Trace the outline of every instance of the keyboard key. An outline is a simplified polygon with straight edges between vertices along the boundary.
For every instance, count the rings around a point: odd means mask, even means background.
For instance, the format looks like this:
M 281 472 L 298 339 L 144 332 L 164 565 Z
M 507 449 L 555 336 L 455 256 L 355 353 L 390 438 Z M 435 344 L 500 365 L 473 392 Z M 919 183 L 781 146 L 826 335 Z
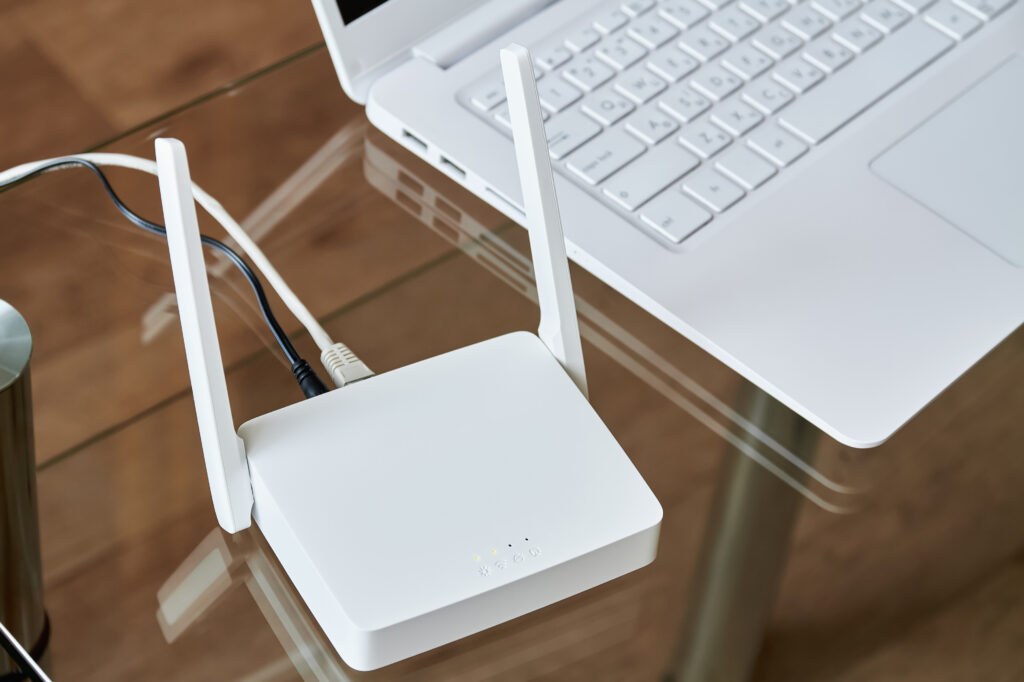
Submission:
M 625 13 L 618 9 L 610 9 L 596 15 L 593 20 L 593 25 L 596 29 L 605 34 L 609 34 L 625 25 L 629 21 L 629 17 Z
M 656 3 L 655 0 L 628 0 L 621 5 L 623 11 L 630 16 L 635 18 L 647 12 L 654 7 Z
M 858 53 L 862 53 L 881 40 L 882 34 L 876 29 L 855 18 L 851 18 L 838 25 L 832 35 L 835 40 Z
M 791 90 L 776 81 L 769 75 L 761 78 L 742 91 L 742 98 L 767 114 L 773 114 L 791 102 L 796 97 Z
M 532 50 L 535 65 L 546 71 L 550 71 L 564 64 L 570 60 L 573 55 L 568 48 L 561 44 L 549 44 Z
M 560 112 L 581 98 L 583 93 L 560 79 L 549 79 L 538 84 L 538 89 L 542 106 L 552 113 Z
M 808 146 L 792 135 L 782 130 L 777 126 L 773 124 L 761 128 L 748 138 L 747 143 L 754 150 L 777 165 L 783 167 L 788 165 L 807 152 Z
M 954 44 L 949 38 L 921 23 L 913 22 L 903 29 L 899 40 L 886 41 L 873 51 L 859 58 L 808 95 L 802 97 L 780 116 L 780 123 L 789 129 L 799 133 L 814 144 L 821 142 L 839 128 L 949 49 Z
M 702 3 L 709 8 L 714 11 L 719 10 L 729 4 L 733 0 L 701 0 Z
M 672 88 L 659 99 L 659 106 L 665 111 L 683 122 L 690 122 L 710 107 L 712 103 L 708 99 L 688 88 L 680 85 Z
M 742 40 L 761 27 L 762 23 L 736 5 L 724 9 L 712 16 L 709 23 L 712 28 L 734 43 Z
M 477 86 L 470 91 L 469 96 L 471 103 L 480 110 L 485 112 L 489 111 L 506 100 L 506 95 L 503 83 L 500 79 L 491 79 Z
M 741 186 L 749 191 L 758 187 L 777 173 L 776 167 L 748 149 L 737 145 L 718 158 L 715 163 L 718 170 Z
M 887 0 L 871 0 L 864 8 L 860 15 L 865 22 L 874 26 L 885 33 L 891 33 L 910 20 L 910 14 Z
M 496 120 L 507 128 L 511 130 L 511 122 L 508 103 L 504 103 L 495 110 L 493 115 Z M 542 110 L 542 116 L 549 116 L 547 113 Z
M 914 14 L 920 14 L 929 7 L 934 4 L 935 0 L 895 0 L 896 3 Z
M 601 132 L 601 126 L 577 111 L 567 111 L 557 117 L 545 126 L 550 155 L 556 160 L 563 159 L 580 146 L 593 138 Z
M 677 28 L 664 20 L 653 15 L 648 15 L 633 22 L 627 30 L 629 36 L 649 49 L 655 49 L 665 44 L 680 32 Z
M 818 10 L 833 21 L 840 21 L 856 13 L 862 6 L 861 0 L 813 0 L 812 4 L 814 8 Z
M 1013 4 L 1014 0 L 954 0 L 955 3 L 983 20 L 987 21 L 999 14 L 1008 7 Z
M 562 72 L 565 79 L 585 91 L 591 91 L 610 80 L 616 74 L 613 70 L 596 59 L 588 57 L 573 62 Z
M 648 69 L 670 82 L 677 82 L 698 67 L 699 63 L 692 57 L 684 53 L 673 45 L 667 45 L 651 55 L 645 63 Z
M 694 89 L 716 101 L 720 101 L 743 85 L 743 81 L 740 77 L 715 64 L 700 70 L 689 82 Z
M 567 167 L 590 185 L 596 185 L 628 163 L 642 154 L 646 149 L 644 145 L 620 130 L 610 130 L 577 150 L 568 160 Z
M 661 16 L 681 29 L 689 29 L 708 16 L 709 11 L 694 0 L 666 0 L 660 5 L 659 12 Z
M 579 27 L 570 31 L 564 39 L 565 45 L 575 52 L 579 53 L 597 43 L 600 39 L 601 35 L 596 29 L 589 25 Z
M 763 121 L 763 115 L 755 109 L 737 98 L 733 98 L 717 107 L 712 111 L 711 118 L 712 122 L 721 127 L 732 135 L 738 137 L 743 135 Z
M 711 59 L 726 50 L 730 45 L 728 40 L 712 30 L 706 25 L 702 25 L 685 33 L 678 44 L 683 49 L 705 62 Z
M 927 11 L 924 16 L 927 23 L 957 40 L 962 40 L 980 28 L 982 22 L 970 13 L 956 6 L 948 0 L 940 0 L 940 2 Z
M 752 42 L 755 46 L 777 60 L 785 58 L 800 48 L 803 42 L 799 37 L 782 26 L 776 23 L 766 27 L 753 36 Z
M 722 64 L 727 68 L 736 73 L 746 80 L 750 80 L 764 72 L 774 64 L 773 60 L 764 53 L 749 44 L 743 44 L 735 47 L 725 54 L 722 59 Z
M 625 128 L 644 142 L 651 145 L 656 144 L 679 129 L 679 124 L 671 117 L 660 109 L 654 102 L 643 107 L 629 117 L 626 121 Z
M 782 19 L 782 25 L 805 40 L 812 40 L 826 31 L 831 27 L 832 23 L 826 16 L 812 8 L 809 4 L 800 4 Z
M 699 164 L 698 159 L 672 142 L 658 146 L 613 176 L 604 186 L 604 194 L 626 210 L 634 211 L 661 191 L 681 178 Z
M 494 111 L 494 116 L 496 120 L 511 130 L 511 122 L 508 104 L 505 102 L 496 109 Z M 546 122 L 550 117 L 549 113 L 542 109 L 542 117 Z
M 759 20 L 764 23 L 770 22 L 788 10 L 790 6 L 787 0 L 742 0 L 740 4 L 743 9 Z
M 698 154 L 703 159 L 709 158 L 730 144 L 732 140 L 729 134 L 713 124 L 707 119 L 702 120 L 685 126 L 679 138 L 679 142 Z
M 624 97 L 613 90 L 605 88 L 601 91 L 593 93 L 584 98 L 582 104 L 582 110 L 604 126 L 609 126 L 631 113 L 635 108 L 634 104 Z
M 833 73 L 851 60 L 854 55 L 849 49 L 837 43 L 828 37 L 822 37 L 815 41 L 806 48 L 803 53 L 804 58 L 828 73 Z
M 824 78 L 824 73 L 818 68 L 798 56 L 794 56 L 779 65 L 773 72 L 773 77 L 798 93 L 804 93 Z
M 598 46 L 594 53 L 597 57 L 618 70 L 625 69 L 638 61 L 647 54 L 647 50 L 639 44 L 624 35 L 620 35 L 607 39 Z
M 640 212 L 641 220 L 671 242 L 678 244 L 712 219 L 712 215 L 705 209 L 686 197 L 673 187 L 663 193 L 645 206 Z
M 663 80 L 649 71 L 642 65 L 638 65 L 627 72 L 615 82 L 614 87 L 621 93 L 638 104 L 642 104 L 648 101 L 666 89 L 668 84 Z
M 744 195 L 744 191 L 737 185 L 716 171 L 709 168 L 702 168 L 683 179 L 682 186 L 683 190 L 716 212 L 722 212 L 740 200 Z

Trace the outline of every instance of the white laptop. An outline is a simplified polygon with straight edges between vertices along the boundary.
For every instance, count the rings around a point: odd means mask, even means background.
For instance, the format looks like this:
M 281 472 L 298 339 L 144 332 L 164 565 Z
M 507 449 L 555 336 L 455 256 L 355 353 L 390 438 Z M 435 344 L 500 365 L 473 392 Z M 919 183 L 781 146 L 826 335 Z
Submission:
M 344 89 L 375 125 L 520 223 L 522 203 L 498 62 L 498 49 L 513 41 L 529 46 L 535 58 L 570 257 L 841 443 L 856 447 L 877 446 L 1024 321 L 1024 2 L 1001 0 L 642 0 L 596 3 L 591 0 L 312 0 Z

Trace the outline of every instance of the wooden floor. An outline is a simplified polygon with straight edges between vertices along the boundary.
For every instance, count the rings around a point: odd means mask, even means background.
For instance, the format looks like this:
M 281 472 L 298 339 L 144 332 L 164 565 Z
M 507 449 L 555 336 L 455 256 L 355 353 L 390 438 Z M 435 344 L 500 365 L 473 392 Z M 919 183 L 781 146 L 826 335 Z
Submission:
M 792 553 L 755 677 L 764 682 L 903 680 L 1024 680 L 1024 454 L 1017 446 L 1024 442 L 1024 335 L 1019 331 L 885 447 L 857 462 L 873 485 L 857 514 L 836 516 L 806 504 L 793 539 Z M 320 40 L 311 8 L 305 0 L 139 2 L 127 0 L 0 0 L 0 132 L 0 166 L 84 149 Z M 595 387 L 600 409 L 613 414 L 641 413 L 632 429 L 618 435 L 631 451 L 654 453 L 669 447 L 668 413 L 659 413 L 655 397 L 642 391 L 616 393 L 614 369 L 604 371 L 609 385 Z M 110 539 L 76 535 L 46 537 L 49 587 L 73 594 L 101 566 L 83 558 L 130 549 Z M 686 484 L 663 492 L 673 496 L 675 516 L 665 522 L 690 529 L 683 519 L 707 512 L 716 460 L 696 458 L 677 467 Z M 121 435 L 126 452 L 143 447 L 147 432 L 188 433 L 184 447 L 194 447 L 189 406 L 177 397 Z M 87 501 L 73 483 L 91 475 L 71 465 L 60 483 L 48 481 L 49 491 L 67 489 L 68 502 L 53 494 L 42 505 L 52 530 Z M 55 432 L 40 435 L 40 456 L 44 461 L 88 446 L 88 431 Z M 663 560 L 688 567 L 701 538 L 692 532 L 674 546 L 662 546 Z M 632 626 L 656 633 L 673 629 L 674 610 L 638 613 Z M 124 478 L 145 483 L 158 475 L 127 457 L 107 461 Z M 136 568 L 165 578 L 166 559 L 134 548 Z M 101 666 L 103 657 L 63 641 L 64 654 Z M 436 244 L 425 239 L 399 258 L 436 257 Z M 124 537 L 130 537 L 146 512 L 134 509 L 125 519 Z M 390 365 L 407 361 L 397 346 L 378 350 Z M 109 419 L 136 413 L 135 403 L 111 405 Z M 635 668 L 637 679 L 652 679 L 659 662 Z M 94 595 L 81 610 L 102 609 L 104 595 Z M 413 293 L 398 294 L 406 307 L 418 305 Z M 13 282 L 0 272 L 0 298 Z M 183 500 L 178 512 L 185 514 L 200 501 Z M 713 438 L 699 434 L 693 437 L 709 447 L 717 447 Z M 16 248 L 14 237 L 0 237 L 3 249 Z M 36 423 L 47 425 L 47 409 L 40 409 Z M 706 373 L 711 381 L 724 381 L 713 367 Z M 141 661 L 150 654 L 143 649 L 132 652 Z M 358 238 L 374 239 L 368 225 Z M 158 529 L 164 517 L 144 521 Z M 168 369 L 183 376 L 181 363 Z
M 175 2 L 142 2 L 127 0 L 0 0 L 0 94 L 0 164 L 4 167 L 46 156 L 80 151 L 229 82 L 257 70 L 320 40 L 311 4 L 302 0 L 261 0 L 255 3 L 242 0 L 179 0 Z

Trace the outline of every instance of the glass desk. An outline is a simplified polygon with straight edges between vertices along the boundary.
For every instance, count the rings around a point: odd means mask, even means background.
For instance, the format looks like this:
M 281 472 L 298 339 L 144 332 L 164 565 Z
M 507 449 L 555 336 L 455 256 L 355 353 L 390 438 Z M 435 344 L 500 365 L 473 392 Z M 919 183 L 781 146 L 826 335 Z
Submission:
M 854 451 L 831 441 L 580 268 L 573 271 L 593 403 L 665 507 L 658 559 L 651 566 L 527 616 L 371 674 L 354 673 L 337 658 L 255 528 L 231 537 L 216 527 L 200 451 L 165 245 L 121 220 L 89 173 L 65 170 L 0 195 L 0 294 L 26 316 L 34 335 L 33 381 L 45 596 L 52 626 L 50 664 L 56 680 L 485 680 L 495 679 L 608 680 L 709 679 L 867 679 L 886 656 L 911 656 L 919 629 L 959 596 L 1022 564 L 1024 517 L 1024 333 L 1015 333 L 890 442 L 872 451 Z M 342 95 L 324 48 L 316 47 L 112 140 L 102 149 L 152 157 L 155 136 L 178 136 L 188 145 L 193 178 L 239 219 L 334 338 L 345 341 L 378 373 L 503 333 L 537 326 L 526 232 L 368 125 L 362 110 Z M 207 256 L 234 415 L 238 423 L 301 399 L 244 282 L 225 262 Z M 945 652 L 982 670 L 1004 671 L 1021 660 L 1009 643 L 1024 619 L 1014 610 L 1004 636 L 976 661 L 970 639 L 951 638 Z M 109 177 L 131 208 L 153 220 L 161 216 L 155 179 L 114 168 Z M 318 357 L 312 341 L 272 294 L 275 310 L 307 359 Z M 988 612 L 973 613 L 958 627 L 989 628 Z M 222 236 L 216 224 L 201 214 L 204 233 Z M 947 661 L 929 680 L 957 672 Z M 393 561 L 415 563 L 396 546 Z M 529 493 L 509 490 L 496 495 L 512 499 Z

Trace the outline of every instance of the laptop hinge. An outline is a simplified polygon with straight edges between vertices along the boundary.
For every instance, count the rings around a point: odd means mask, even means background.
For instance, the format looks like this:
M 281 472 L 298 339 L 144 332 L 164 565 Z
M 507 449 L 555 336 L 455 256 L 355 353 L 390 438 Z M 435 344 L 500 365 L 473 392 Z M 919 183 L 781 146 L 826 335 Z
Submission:
M 445 70 L 546 6 L 553 4 L 556 0 L 491 0 L 424 40 L 413 48 L 413 56 L 427 60 Z

